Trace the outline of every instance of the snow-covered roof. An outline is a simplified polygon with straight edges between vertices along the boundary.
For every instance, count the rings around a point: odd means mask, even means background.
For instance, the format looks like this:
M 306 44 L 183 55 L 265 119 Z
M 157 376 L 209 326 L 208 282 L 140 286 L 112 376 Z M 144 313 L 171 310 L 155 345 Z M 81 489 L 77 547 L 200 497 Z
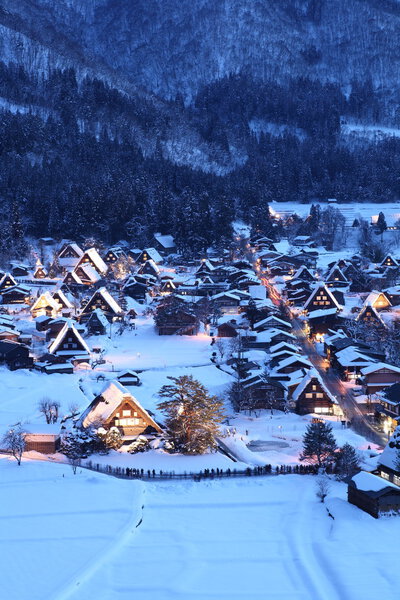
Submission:
M 6 273 L 1 277 L 0 282 L 0 287 L 6 279 L 10 279 L 14 284 L 15 286 L 17 282 L 14 277 L 9 273 Z
M 367 375 L 373 373 L 382 369 L 386 369 L 392 372 L 396 373 L 400 373 L 400 368 L 386 363 L 380 362 L 371 365 L 362 369 L 361 372 L 363 375 Z
M 64 281 L 70 276 L 71 276 L 75 283 L 80 285 L 84 285 L 82 281 L 75 271 L 71 271 L 65 274 Z
M 93 283 L 95 283 L 101 280 L 101 276 L 97 270 L 89 263 L 83 263 L 76 267 L 76 269 L 80 269 L 84 274 L 87 280 Z
M 388 258 L 389 259 L 393 262 L 394 267 L 395 266 L 399 266 L 399 264 L 397 260 L 390 254 L 387 254 L 380 264 L 380 266 L 385 266 L 384 264 Z
M 326 278 L 327 281 L 331 281 L 331 277 L 332 278 L 335 271 L 338 272 L 339 276 L 343 278 L 342 280 L 345 282 L 349 281 L 348 280 L 346 276 L 345 276 L 343 272 L 337 264 L 330 269 L 330 270 Z
M 305 303 L 303 308 L 307 308 L 307 307 L 312 301 L 317 294 L 322 291 L 325 294 L 330 298 L 337 308 L 340 309 L 341 307 L 335 297 L 326 286 L 325 284 L 321 284 L 316 286 Z
M 83 256 L 87 257 L 92 261 L 99 273 L 103 274 L 107 272 L 108 268 L 106 264 L 101 257 L 96 249 L 96 248 L 93 247 L 86 250 Z
M 49 353 L 54 354 L 58 349 L 68 332 L 72 331 L 76 337 L 78 341 L 82 346 L 83 350 L 89 354 L 90 352 L 89 348 L 84 340 L 74 325 L 72 320 L 67 320 L 64 326 L 49 347 Z
M 400 488 L 396 485 L 385 479 L 377 475 L 364 471 L 362 471 L 354 476 L 353 476 L 352 480 L 356 485 L 357 489 L 364 491 L 370 491 L 377 492 L 381 491 L 386 488 L 395 488 L 400 494 Z
M 158 274 L 160 271 L 160 269 L 156 263 L 153 259 L 148 259 L 144 264 L 142 268 L 146 265 L 150 265 L 154 272 Z
M 335 331 L 328 329 L 329 334 L 331 335 L 325 336 L 325 342 L 326 344 L 330 344 L 339 339 L 344 339 L 348 337 L 345 332 L 341 329 L 337 331 Z
M 10 293 L 18 292 L 26 294 L 30 294 L 31 290 L 31 289 L 28 285 L 22 284 L 17 284 L 2 290 L 0 292 L 1 295 L 6 295 Z M 23 305 L 19 305 L 17 306 L 21 306 Z
M 201 265 L 199 266 L 198 270 L 200 270 L 204 267 L 207 267 L 208 270 L 213 271 L 215 268 L 212 264 L 208 259 L 205 259 L 201 261 Z
M 375 291 L 370 292 L 366 299 L 364 303 L 365 306 L 369 306 L 374 307 L 374 306 L 380 298 L 386 303 L 390 306 L 391 306 L 391 302 L 383 292 L 377 291 L 373 290 Z
M 109 323 L 103 311 L 99 308 L 98 308 L 94 310 L 89 317 L 88 322 L 92 316 L 95 314 L 101 324 L 105 327 L 108 327 Z
M 315 368 L 311 368 L 305 375 L 302 380 L 296 388 L 292 395 L 293 400 L 297 401 L 300 395 L 305 389 L 312 379 L 316 379 L 321 387 L 321 388 L 331 401 L 332 403 L 337 404 L 337 400 L 333 394 L 328 390 L 319 374 Z
M 281 383 L 288 389 L 298 386 L 302 381 L 307 371 L 306 369 L 302 368 L 293 372 L 284 374 L 280 373 L 271 373 L 271 377 L 278 378 L 285 378 L 281 379 Z
M 305 366 L 305 367 L 312 368 L 312 363 L 307 359 L 298 354 L 294 354 L 279 362 L 275 369 L 275 371 L 279 372 L 280 370 L 297 362 L 299 362 Z
M 335 356 L 340 365 L 344 367 L 349 366 L 368 366 L 369 364 L 376 363 L 376 360 L 370 357 L 359 352 L 356 347 L 352 346 L 343 349 L 338 352 L 336 352 Z
M 284 355 L 289 353 L 291 355 L 295 355 L 298 353 L 298 349 L 294 350 L 283 349 L 277 352 L 271 353 L 270 354 L 272 360 L 278 360 L 279 362 L 279 358 Z
M 291 339 L 296 339 L 294 335 L 289 333 L 286 331 L 275 328 L 272 328 L 265 331 L 258 333 L 256 338 L 257 342 L 268 342 L 278 335 L 284 335 L 286 338 Z
M 315 277 L 308 268 L 304 265 L 303 265 L 299 267 L 292 277 L 292 279 L 301 279 L 302 276 L 307 273 L 309 275 L 314 279 L 315 279 Z
M 294 345 L 288 342 L 284 341 L 270 347 L 270 353 L 274 353 L 287 349 L 294 352 L 295 353 L 297 353 L 299 349 Z
M 249 292 L 250 296 L 252 299 L 256 299 L 265 300 L 266 298 L 266 291 L 265 287 L 261 284 L 257 285 L 253 285 L 249 286 Z
M 55 292 L 53 292 L 53 299 L 55 299 L 54 296 L 56 294 L 58 295 L 65 308 L 73 308 L 73 304 L 72 303 L 64 292 L 60 289 Z
M 84 253 L 82 249 L 74 242 L 70 243 L 68 243 L 62 250 L 59 255 L 59 258 L 63 258 L 63 254 L 69 249 L 70 249 L 77 254 L 77 257 L 81 257 Z
M 40 295 L 32 306 L 31 308 L 31 312 L 46 305 L 46 306 L 50 306 L 56 312 L 60 310 L 60 305 L 57 301 L 57 300 L 53 298 L 50 292 L 46 291 Z
M 85 428 L 94 423 L 105 421 L 115 412 L 123 401 L 127 400 L 135 404 L 145 416 L 148 421 L 155 429 L 160 430 L 160 428 L 145 409 L 141 405 L 139 401 L 117 380 L 106 383 L 100 394 L 81 415 L 80 421 Z
M 388 442 L 383 451 L 379 457 L 378 463 L 387 467 L 394 470 L 398 470 L 397 466 L 399 450 L 395 445 L 400 443 L 400 426 L 397 426 Z
M 235 289 L 236 294 L 231 291 L 224 291 L 212 296 L 211 299 L 212 301 L 218 299 L 226 297 L 227 298 L 234 299 L 239 301 L 242 299 L 241 294 L 240 296 Z
M 355 321 L 359 321 L 367 310 L 372 311 L 372 312 L 378 321 L 383 325 L 385 325 L 384 321 L 383 320 L 372 304 L 367 304 L 369 305 L 364 305 L 364 306 L 361 311 L 357 315 Z
M 161 263 L 163 262 L 163 258 L 155 248 L 149 247 L 151 248 L 145 248 L 144 252 L 145 251 L 147 253 L 151 260 L 152 260 L 156 263 Z
M 121 314 L 123 312 L 120 306 L 105 287 L 102 287 L 95 291 L 90 299 L 81 312 L 85 312 L 86 307 L 90 304 L 94 297 L 100 295 L 113 312 L 117 314 Z
M 310 320 L 323 317 L 332 315 L 337 314 L 337 308 L 331 308 L 327 309 L 319 309 L 312 311 L 308 312 L 307 318 Z
M 156 233 L 155 232 L 154 237 L 161 246 L 166 249 L 171 249 L 175 248 L 175 244 L 174 239 L 172 235 L 164 235 L 160 233 Z

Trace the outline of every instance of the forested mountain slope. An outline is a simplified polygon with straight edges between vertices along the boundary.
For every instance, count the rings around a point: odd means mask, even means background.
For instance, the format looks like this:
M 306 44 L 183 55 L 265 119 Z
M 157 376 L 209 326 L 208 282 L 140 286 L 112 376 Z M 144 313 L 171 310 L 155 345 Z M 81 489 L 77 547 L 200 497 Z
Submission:
M 222 241 L 221 232 L 230 235 L 225 225 L 233 217 L 245 218 L 263 229 L 268 227 L 267 203 L 271 200 L 313 201 L 330 197 L 348 201 L 394 200 L 400 196 L 400 122 L 398 74 L 400 65 L 400 3 L 392 0 L 60 0 L 0 0 L 0 195 L 4 209 L 2 219 L 7 226 L 12 214 L 21 214 L 25 232 L 37 235 L 49 234 L 74 236 L 89 233 L 113 240 L 122 237 L 144 242 L 155 230 L 172 231 L 193 249 Z M 0 245 L 9 245 L 4 225 Z
M 257 79 L 282 81 L 286 78 L 304 76 L 349 85 L 354 78 L 364 80 L 370 77 L 375 86 L 388 90 L 397 87 L 397 74 L 400 69 L 399 35 L 400 7 L 397 0 L 95 0 L 1 0 L 1 53 L 29 70 L 53 68 L 63 65 L 91 69 L 120 81 L 123 86 L 140 86 L 161 96 L 174 97 L 178 93 L 193 97 L 200 87 L 230 74 L 246 70 Z

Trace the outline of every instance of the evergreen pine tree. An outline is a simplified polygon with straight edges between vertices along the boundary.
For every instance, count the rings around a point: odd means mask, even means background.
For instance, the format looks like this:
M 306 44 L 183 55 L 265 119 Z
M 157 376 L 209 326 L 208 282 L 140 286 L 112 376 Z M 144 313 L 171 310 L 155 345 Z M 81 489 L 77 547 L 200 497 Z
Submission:
M 360 471 L 360 467 L 359 458 L 356 451 L 349 443 L 345 443 L 340 449 L 337 455 L 336 468 L 336 472 L 339 479 L 345 479 L 354 475 Z
M 324 467 L 334 460 L 335 452 L 337 446 L 336 441 L 333 435 L 331 425 L 322 421 L 309 423 L 303 438 L 303 451 L 301 457 L 302 459 L 307 460 L 318 465 L 318 467 Z
M 383 213 L 384 212 L 379 212 L 379 213 L 376 225 L 376 229 L 378 234 L 383 235 L 383 232 L 387 230 L 387 225 L 385 217 Z
M 168 377 L 173 383 L 162 386 L 158 394 L 166 399 L 157 406 L 166 416 L 166 425 L 169 438 L 176 450 L 189 454 L 204 454 L 208 449 L 216 447 L 216 438 L 219 433 L 219 426 L 225 417 L 222 411 L 224 404 L 215 396 L 210 396 L 205 387 L 191 376 L 186 375 L 178 377 Z

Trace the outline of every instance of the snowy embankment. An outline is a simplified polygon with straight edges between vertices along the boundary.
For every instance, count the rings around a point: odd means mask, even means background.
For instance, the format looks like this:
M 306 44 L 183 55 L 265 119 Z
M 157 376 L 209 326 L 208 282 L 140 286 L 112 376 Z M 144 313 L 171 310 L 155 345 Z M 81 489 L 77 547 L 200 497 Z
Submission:
M 146 484 L 145 503 L 142 523 L 129 535 L 109 540 L 112 551 L 100 556 L 97 570 L 93 561 L 87 571 L 82 560 L 79 585 L 67 585 L 63 593 L 61 580 L 58 595 L 47 596 L 43 587 L 43 596 L 65 600 L 140 598 L 144 600 L 196 599 L 205 600 L 244 598 L 303 600 L 373 600 L 378 597 L 387 600 L 397 600 L 400 581 L 397 566 L 397 555 L 393 550 L 393 542 L 400 533 L 400 519 L 374 519 L 345 501 L 346 485 L 334 482 L 328 498 L 328 508 L 334 519 L 329 516 L 327 508 L 315 498 L 315 477 L 289 475 L 269 478 L 164 484 Z M 62 575 L 65 581 L 75 581 L 66 570 L 66 566 L 61 559 L 57 569 L 48 572 L 51 580 Z M 29 587 L 31 579 L 23 572 L 19 576 Z M 63 559 L 69 551 L 69 543 L 64 543 Z M 87 508 L 83 502 L 82 512 Z

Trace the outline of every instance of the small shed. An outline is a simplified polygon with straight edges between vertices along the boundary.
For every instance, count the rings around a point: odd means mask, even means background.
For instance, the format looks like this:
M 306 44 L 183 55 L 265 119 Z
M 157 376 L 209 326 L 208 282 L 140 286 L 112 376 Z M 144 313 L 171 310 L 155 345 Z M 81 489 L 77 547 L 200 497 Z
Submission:
M 129 369 L 119 373 L 117 380 L 124 386 L 137 386 L 141 385 L 141 382 L 138 373 L 133 370 Z
M 371 515 L 376 519 L 381 515 L 400 511 L 400 487 L 373 473 L 362 471 L 353 477 L 348 484 L 348 501 Z
M 52 425 L 40 424 L 38 425 L 32 425 L 25 427 L 26 431 L 25 438 L 25 451 L 34 451 L 45 454 L 53 454 L 57 452 L 60 446 L 60 424 Z

